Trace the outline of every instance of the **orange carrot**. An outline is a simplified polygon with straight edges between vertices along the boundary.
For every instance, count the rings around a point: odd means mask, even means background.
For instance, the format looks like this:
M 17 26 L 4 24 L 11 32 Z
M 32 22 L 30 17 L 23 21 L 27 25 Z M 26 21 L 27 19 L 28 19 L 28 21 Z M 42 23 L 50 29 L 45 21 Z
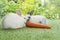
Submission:
M 27 21 L 26 24 L 27 27 L 38 28 L 45 28 L 50 29 L 51 27 L 47 25 L 38 23 Z

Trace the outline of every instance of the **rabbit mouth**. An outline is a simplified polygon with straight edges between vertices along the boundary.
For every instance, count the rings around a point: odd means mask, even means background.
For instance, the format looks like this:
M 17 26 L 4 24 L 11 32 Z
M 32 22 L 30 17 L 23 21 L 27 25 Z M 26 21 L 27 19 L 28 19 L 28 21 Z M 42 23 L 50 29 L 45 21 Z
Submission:
M 27 20 L 28 21 L 30 21 L 31 17 L 29 16 Z

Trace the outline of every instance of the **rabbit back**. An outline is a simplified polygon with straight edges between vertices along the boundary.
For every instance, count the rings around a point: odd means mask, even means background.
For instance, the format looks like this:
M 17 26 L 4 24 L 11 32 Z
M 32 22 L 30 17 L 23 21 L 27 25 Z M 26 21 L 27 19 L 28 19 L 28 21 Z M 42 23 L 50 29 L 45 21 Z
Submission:
M 24 26 L 25 25 L 24 21 L 25 23 L 25 19 L 23 17 L 16 15 L 18 14 L 11 13 L 7 15 L 6 15 L 3 20 L 3 24 L 4 28 L 20 28 Z

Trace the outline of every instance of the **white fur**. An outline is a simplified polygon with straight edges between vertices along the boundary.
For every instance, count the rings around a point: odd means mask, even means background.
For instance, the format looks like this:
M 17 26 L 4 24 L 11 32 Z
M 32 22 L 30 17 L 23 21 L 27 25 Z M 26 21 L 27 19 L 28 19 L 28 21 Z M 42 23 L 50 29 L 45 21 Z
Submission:
M 30 18 L 31 16 L 30 21 L 38 23 L 42 22 L 42 24 L 46 24 L 46 17 L 42 15 L 38 15 L 32 16 L 29 15 L 25 18 L 28 19 L 27 17 L 30 16 Z
M 12 29 L 21 28 L 25 26 L 25 19 L 23 17 L 13 13 L 11 13 L 7 14 L 3 19 L 2 22 L 3 28 L 11 28 Z

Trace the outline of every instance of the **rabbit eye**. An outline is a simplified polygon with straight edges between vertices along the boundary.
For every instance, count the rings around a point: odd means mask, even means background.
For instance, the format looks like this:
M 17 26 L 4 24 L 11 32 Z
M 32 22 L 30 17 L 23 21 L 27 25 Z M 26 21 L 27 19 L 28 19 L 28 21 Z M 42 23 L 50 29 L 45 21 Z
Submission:
M 38 23 L 43 23 L 41 21 Z
M 29 19 L 31 18 L 29 17 L 28 17 Z
M 25 17 L 24 19 L 26 19 Z

